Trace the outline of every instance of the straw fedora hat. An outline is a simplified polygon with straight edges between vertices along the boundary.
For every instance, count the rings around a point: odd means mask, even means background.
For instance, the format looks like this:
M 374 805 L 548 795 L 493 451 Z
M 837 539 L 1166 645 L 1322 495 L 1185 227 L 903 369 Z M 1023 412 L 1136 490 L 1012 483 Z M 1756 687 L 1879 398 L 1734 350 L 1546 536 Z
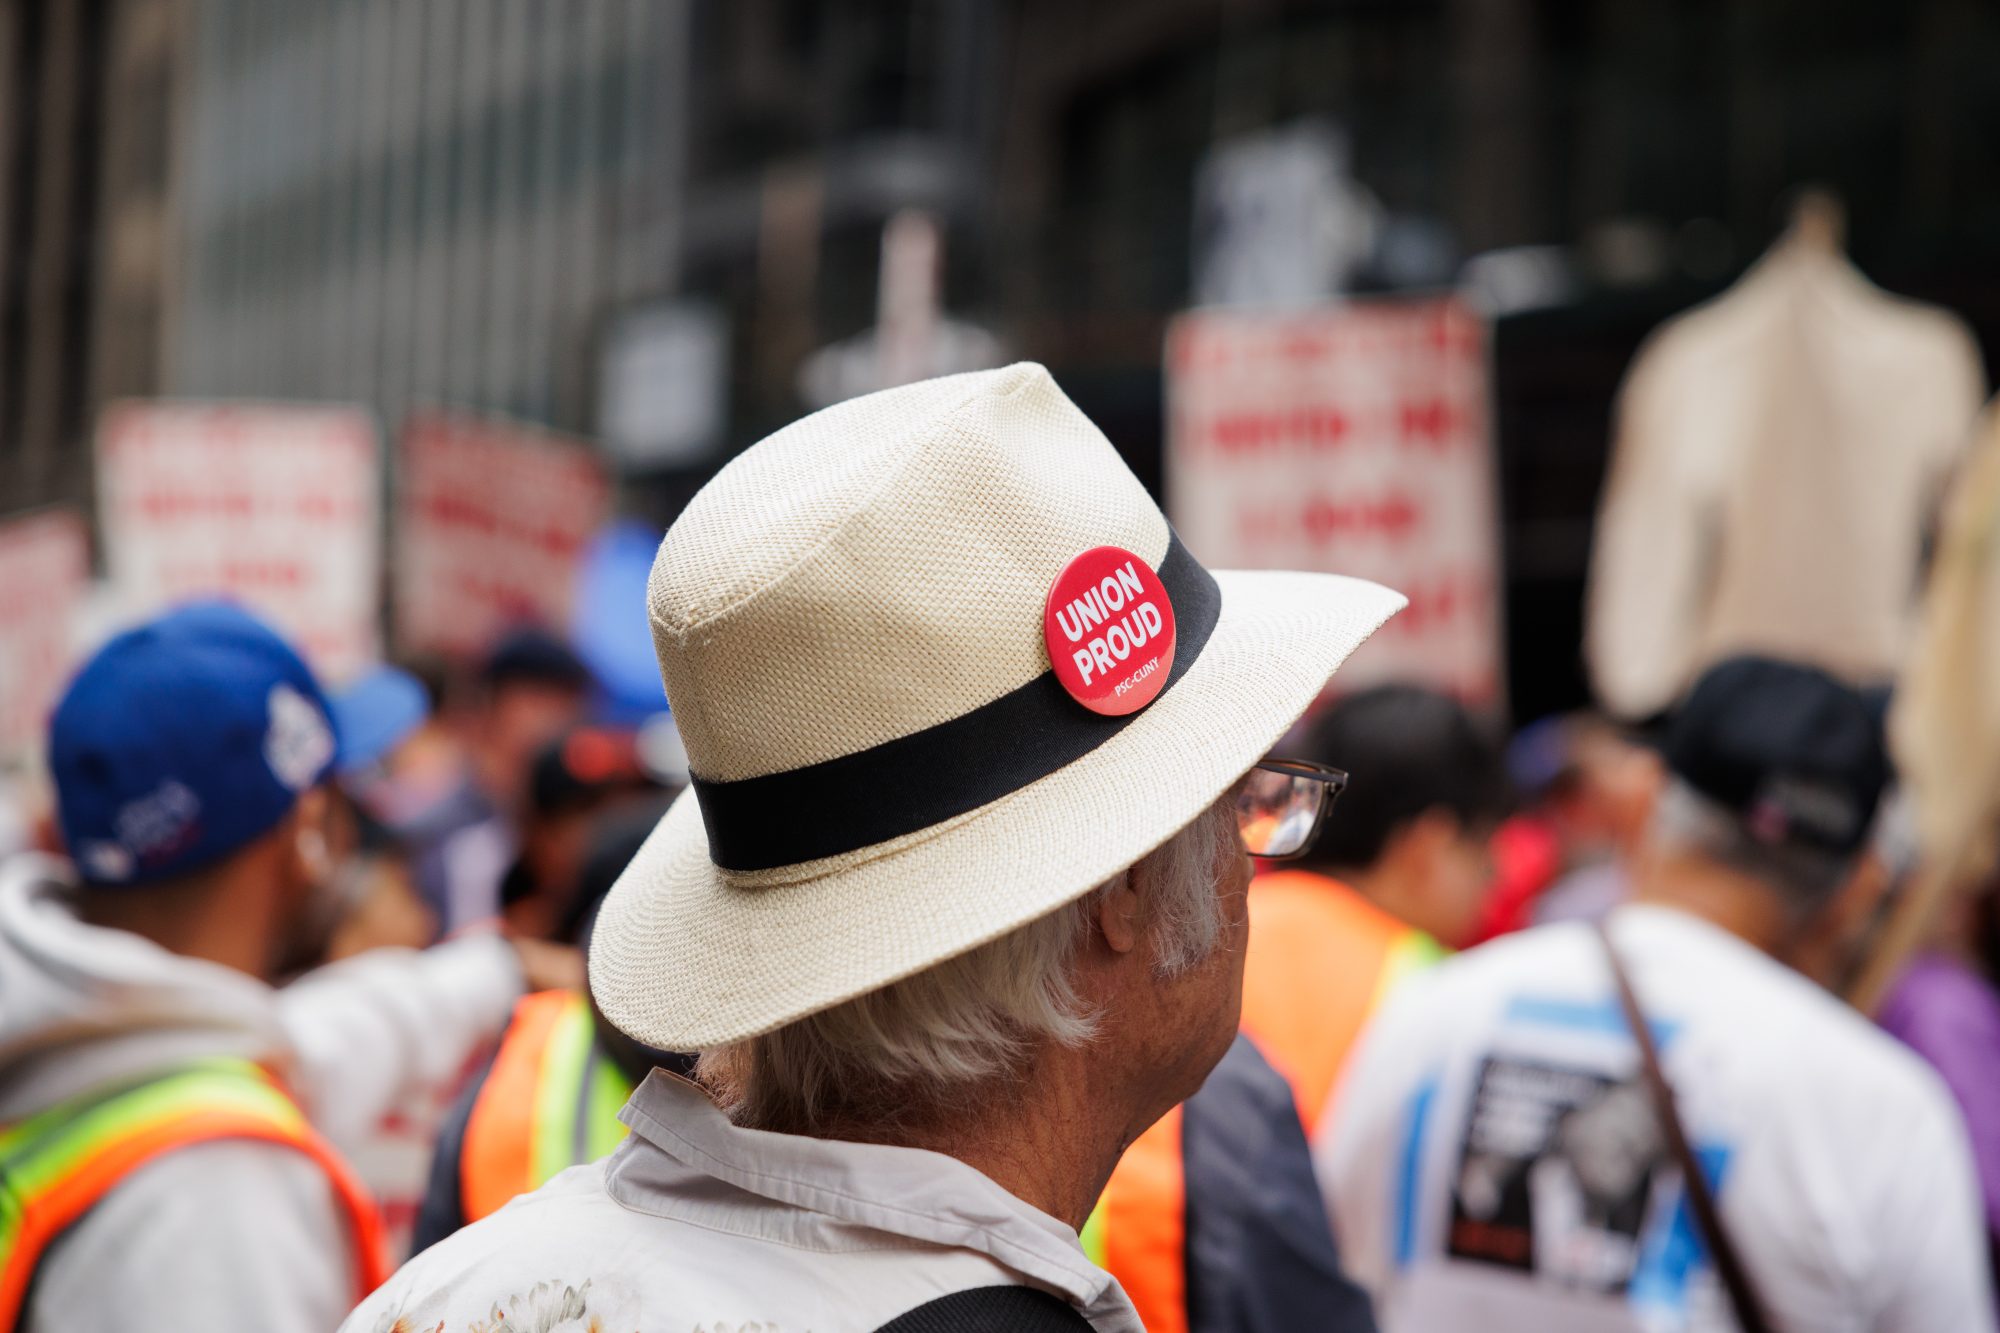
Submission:
M 1107 441 L 1039 365 L 1022 364 L 881 391 L 808 416 L 745 451 L 697 494 L 662 542 L 649 584 L 649 613 L 664 681 L 694 777 L 608 895 L 591 940 L 591 987 L 602 1013 L 631 1036 L 662 1050 L 702 1050 L 759 1034 L 916 973 L 1058 909 L 1141 858 L 1199 815 L 1283 735 L 1349 653 L 1404 604 L 1401 595 L 1366 581 L 1324 574 L 1205 571 Z

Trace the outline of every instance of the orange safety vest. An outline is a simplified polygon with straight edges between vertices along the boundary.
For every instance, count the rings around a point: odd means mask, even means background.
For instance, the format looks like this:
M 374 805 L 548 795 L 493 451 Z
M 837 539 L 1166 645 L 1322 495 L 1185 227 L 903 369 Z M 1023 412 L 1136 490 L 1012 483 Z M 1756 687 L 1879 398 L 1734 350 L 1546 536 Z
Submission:
M 1183 1111 L 1178 1105 L 1144 1133 L 1125 1151 L 1080 1236 L 1087 1257 L 1116 1276 L 1135 1306 L 1147 1333 L 1188 1333 L 1186 1262 L 1186 1197 L 1182 1142 Z
M 338 1153 L 313 1130 L 299 1106 L 267 1072 L 248 1061 L 230 1058 L 202 1061 L 138 1083 L 87 1094 L 0 1129 L 0 1333 L 15 1329 L 33 1274 L 48 1246 L 131 1172 L 174 1149 L 217 1140 L 246 1139 L 274 1143 L 305 1154 L 324 1171 L 345 1214 L 356 1255 L 356 1302 L 384 1282 L 391 1272 L 381 1220 L 371 1197 Z
M 1320 1119 L 1355 1036 L 1398 980 L 1444 953 L 1428 936 L 1383 912 L 1341 884 L 1307 872 L 1289 871 L 1260 876 L 1250 889 L 1251 939 L 1246 965 L 1242 1027 L 1292 1087 L 1308 1137 Z M 1140 1137 L 1121 1158 L 1081 1235 L 1086 1255 L 1119 1279 L 1149 1333 L 1188 1333 L 1187 1210 L 1182 1107 L 1177 1107 Z
M 593 1013 L 583 995 L 555 989 L 524 997 L 518 1004 L 486 1080 L 468 1117 L 461 1157 L 461 1204 L 468 1224 L 492 1213 L 520 1194 L 531 1192 L 567 1167 L 604 1156 L 617 1146 L 628 1130 L 616 1117 L 634 1088 L 621 1069 L 596 1045 Z
M 1262 874 L 1252 882 L 1248 902 L 1252 929 L 1246 959 L 1241 1027 L 1292 1086 L 1309 1141 L 1314 1136 L 1356 1038 L 1385 997 L 1404 978 L 1441 958 L 1445 952 L 1431 937 L 1383 911 L 1344 884 L 1311 872 L 1292 870 Z

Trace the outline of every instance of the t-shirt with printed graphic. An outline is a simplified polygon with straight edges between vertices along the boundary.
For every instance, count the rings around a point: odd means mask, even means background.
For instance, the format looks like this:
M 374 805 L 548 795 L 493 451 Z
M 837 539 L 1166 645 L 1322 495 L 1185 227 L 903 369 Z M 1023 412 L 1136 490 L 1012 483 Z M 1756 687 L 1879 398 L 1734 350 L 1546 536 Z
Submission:
M 1597 939 L 1582 925 L 1536 928 L 1472 950 L 1409 982 L 1380 1013 L 1348 1067 L 1340 1120 L 1314 1150 L 1349 1270 L 1375 1295 L 1386 1332 L 1475 1325 L 1488 1333 L 1626 1329 L 1651 1333 L 1722 1333 L 1735 1327 L 1639 1077 L 1638 1057 Z M 1834 998 L 1719 927 L 1663 906 L 1629 906 L 1616 912 L 1611 929 L 1653 1030 L 1693 1148 L 1776 1326 L 1819 1333 L 1990 1329 L 1995 1326 L 1975 1177 L 1958 1111 L 1933 1072 Z

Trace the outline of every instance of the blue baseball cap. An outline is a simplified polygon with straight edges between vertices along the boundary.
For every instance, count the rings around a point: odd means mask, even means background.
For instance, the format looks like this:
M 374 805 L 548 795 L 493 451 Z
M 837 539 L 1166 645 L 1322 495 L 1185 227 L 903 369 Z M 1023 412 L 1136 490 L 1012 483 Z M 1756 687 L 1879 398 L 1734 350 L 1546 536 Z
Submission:
M 62 833 L 82 879 L 94 885 L 142 884 L 176 876 L 216 863 L 278 825 L 304 792 L 324 779 L 338 759 L 337 733 L 325 695 L 304 660 L 271 629 L 233 604 L 206 602 L 183 607 L 110 639 L 80 671 L 55 708 L 48 751 Z
M 429 698 L 422 683 L 410 672 L 385 663 L 375 667 L 329 697 L 340 749 L 339 772 L 343 779 L 363 775 L 423 725 L 430 715 Z

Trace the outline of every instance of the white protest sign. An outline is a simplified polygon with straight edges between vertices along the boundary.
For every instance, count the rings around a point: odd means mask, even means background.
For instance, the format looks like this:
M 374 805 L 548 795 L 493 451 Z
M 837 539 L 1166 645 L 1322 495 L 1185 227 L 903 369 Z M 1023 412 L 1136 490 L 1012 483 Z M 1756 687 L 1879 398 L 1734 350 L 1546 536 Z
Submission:
M 400 648 L 465 656 L 482 652 L 511 627 L 529 622 L 561 632 L 567 625 L 584 546 L 609 516 L 609 486 L 601 460 L 587 444 L 526 425 L 467 415 L 430 412 L 413 417 L 404 430 L 401 451 L 396 559 L 397 639 Z
M 83 518 L 71 509 L 48 510 L 0 522 L 0 756 L 34 750 L 41 744 L 49 713 L 74 666 L 75 620 L 88 588 L 88 547 Z
M 372 419 L 360 409 L 286 404 L 159 402 L 117 404 L 102 418 L 98 438 L 98 487 L 107 572 L 126 615 L 140 616 L 195 597 L 227 596 L 271 622 L 331 681 L 350 675 L 379 658 L 380 450 Z
M 719 446 L 725 431 L 728 383 L 728 324 L 719 310 L 690 300 L 659 303 L 630 312 L 613 326 L 607 338 L 601 370 L 599 421 L 604 445 L 621 464 L 635 468 L 687 467 L 700 463 Z
M 1331 572 L 1374 579 L 1407 594 L 1411 604 L 1342 667 L 1340 689 L 1399 679 L 1441 688 L 1476 706 L 1498 702 L 1502 684 L 1499 541 L 1484 325 L 1457 299 L 1353 302 L 1295 314 L 1195 311 L 1175 320 L 1167 339 L 1168 493 L 1174 524 L 1193 553 L 1214 568 L 1276 568 Z

